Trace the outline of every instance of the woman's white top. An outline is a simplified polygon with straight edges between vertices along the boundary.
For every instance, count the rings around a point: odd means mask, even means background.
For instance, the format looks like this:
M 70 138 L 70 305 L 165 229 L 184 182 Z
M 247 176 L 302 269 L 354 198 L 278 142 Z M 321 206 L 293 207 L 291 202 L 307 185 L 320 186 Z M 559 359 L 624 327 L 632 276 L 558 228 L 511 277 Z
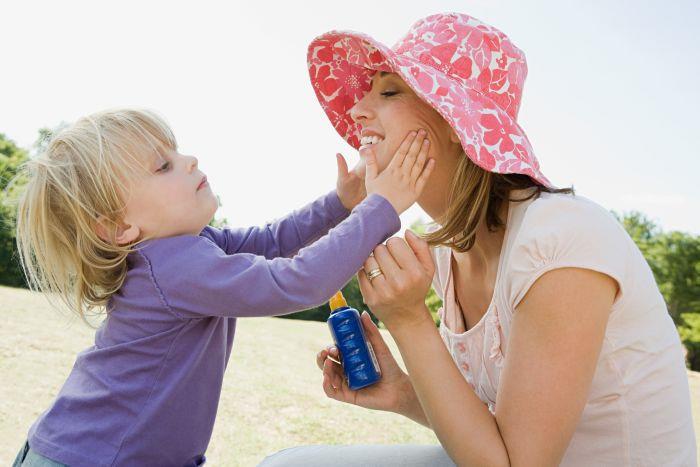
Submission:
M 437 269 L 433 286 L 445 303 L 439 312 L 441 320 L 440 334 L 462 374 L 491 412 L 495 414 L 500 375 L 507 355 L 512 319 L 518 305 L 534 282 L 546 272 L 559 268 L 584 268 L 604 273 L 617 281 L 620 291 L 611 309 L 603 343 L 586 405 L 561 464 L 567 466 L 697 466 L 695 434 L 692 421 L 689 388 L 680 339 L 648 264 L 633 241 L 612 214 L 593 202 L 579 196 L 543 193 L 538 199 L 521 202 L 510 202 L 504 238 L 493 296 L 487 311 L 479 322 L 465 332 L 454 332 L 463 323 L 453 284 L 451 249 L 444 247 L 434 248 L 433 255 Z M 528 191 L 511 193 L 511 198 L 520 198 Z

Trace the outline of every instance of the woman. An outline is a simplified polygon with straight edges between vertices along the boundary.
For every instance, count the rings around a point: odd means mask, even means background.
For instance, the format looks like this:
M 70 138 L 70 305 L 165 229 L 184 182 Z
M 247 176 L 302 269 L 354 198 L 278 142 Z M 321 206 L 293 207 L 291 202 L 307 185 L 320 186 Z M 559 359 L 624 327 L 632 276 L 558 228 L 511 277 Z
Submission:
M 362 319 L 383 370 L 383 380 L 373 386 L 354 392 L 343 381 L 341 368 L 327 356 L 337 357 L 337 349 L 322 350 L 317 357 L 327 397 L 369 408 L 397 412 L 433 429 L 444 448 L 412 446 L 309 447 L 286 450 L 266 459 L 263 465 L 397 465 L 462 465 L 696 465 L 696 452 L 687 379 L 679 338 L 647 263 L 626 232 L 606 210 L 566 189 L 555 189 L 542 173 L 526 136 L 516 121 L 526 69 L 524 56 L 503 33 L 467 15 L 447 14 L 420 19 L 392 50 L 361 34 L 332 32 L 317 38 L 309 48 L 309 68 L 316 93 L 337 131 L 365 157 L 374 157 L 383 168 L 405 133 L 412 128 L 426 128 L 431 143 L 430 154 L 438 163 L 418 203 L 439 225 L 422 240 L 407 232 L 406 241 L 394 238 L 376 249 L 359 276 L 364 300 L 393 335 L 409 373 L 402 372 L 367 315 Z M 431 280 L 444 301 L 439 329 L 435 328 L 424 302 Z

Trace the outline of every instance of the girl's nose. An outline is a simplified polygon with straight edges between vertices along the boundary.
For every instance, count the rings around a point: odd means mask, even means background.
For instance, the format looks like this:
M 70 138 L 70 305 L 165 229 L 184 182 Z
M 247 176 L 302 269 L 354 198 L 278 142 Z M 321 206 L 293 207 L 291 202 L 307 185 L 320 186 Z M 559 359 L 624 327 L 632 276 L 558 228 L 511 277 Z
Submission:
M 191 172 L 195 170 L 198 166 L 198 159 L 194 156 L 187 156 L 188 160 L 187 163 L 188 171 Z

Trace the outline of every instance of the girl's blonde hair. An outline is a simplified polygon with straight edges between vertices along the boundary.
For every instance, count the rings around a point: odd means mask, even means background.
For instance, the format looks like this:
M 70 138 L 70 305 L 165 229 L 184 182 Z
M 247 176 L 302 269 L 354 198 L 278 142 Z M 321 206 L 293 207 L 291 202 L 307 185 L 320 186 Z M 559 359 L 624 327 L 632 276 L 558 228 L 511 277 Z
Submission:
M 516 174 L 501 174 L 489 172 L 477 166 L 464 154 L 460 159 L 452 183 L 447 211 L 440 219 L 435 219 L 439 224 L 438 229 L 423 236 L 431 246 L 444 245 L 462 253 L 471 249 L 476 239 L 477 228 L 482 219 L 485 220 L 488 230 L 492 231 L 505 226 L 505 222 L 497 215 L 504 202 L 513 201 L 519 202 L 538 197 L 542 192 L 574 194 L 573 188 L 549 188 L 536 182 L 526 175 Z M 533 188 L 526 197 L 518 199 L 510 199 L 510 191 Z
M 110 296 L 121 287 L 127 272 L 126 257 L 142 239 L 129 245 L 117 245 L 114 238 L 118 224 L 122 219 L 129 192 L 129 181 L 148 170 L 148 165 L 160 151 L 177 148 L 175 137 L 164 120 L 151 110 L 115 109 L 92 114 L 81 119 L 52 137 L 43 153 L 27 162 L 18 176 L 28 179 L 18 199 L 16 234 L 20 260 L 28 284 L 32 289 L 45 292 L 50 300 L 57 298 L 83 319 L 92 311 L 102 312 Z M 103 240 L 98 234 L 98 221 L 110 233 L 112 241 Z

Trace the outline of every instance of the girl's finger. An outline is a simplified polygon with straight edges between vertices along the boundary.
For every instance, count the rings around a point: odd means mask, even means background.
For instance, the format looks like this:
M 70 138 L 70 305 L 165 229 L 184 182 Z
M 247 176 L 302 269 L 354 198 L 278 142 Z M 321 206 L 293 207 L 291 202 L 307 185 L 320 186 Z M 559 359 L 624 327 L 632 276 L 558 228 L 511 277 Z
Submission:
M 427 160 L 428 152 L 430 144 L 429 140 L 425 138 L 422 143 L 418 156 L 411 170 L 410 174 L 411 186 L 412 188 L 416 185 L 417 181 L 425 166 Z
M 338 153 L 336 154 L 337 164 L 337 170 L 338 180 L 343 180 L 348 177 L 349 170 L 346 162 L 342 154 Z
M 391 160 L 388 167 L 395 168 L 401 167 L 405 158 L 408 153 L 412 143 L 416 139 L 417 135 L 417 131 L 411 131 L 405 138 Z
M 416 160 L 426 138 L 426 131 L 422 129 L 418 131 L 417 136 L 412 142 L 410 147 L 405 157 L 401 166 L 403 173 L 407 176 L 409 176 L 413 167 L 415 164 Z
M 425 187 L 430 176 L 436 164 L 435 159 L 430 158 L 428 161 L 423 171 L 416 182 L 415 189 L 415 195 L 418 196 L 420 195 Z
M 367 151 L 365 158 L 365 182 L 374 180 L 377 176 L 378 172 L 378 168 L 377 164 L 376 157 L 373 152 Z

